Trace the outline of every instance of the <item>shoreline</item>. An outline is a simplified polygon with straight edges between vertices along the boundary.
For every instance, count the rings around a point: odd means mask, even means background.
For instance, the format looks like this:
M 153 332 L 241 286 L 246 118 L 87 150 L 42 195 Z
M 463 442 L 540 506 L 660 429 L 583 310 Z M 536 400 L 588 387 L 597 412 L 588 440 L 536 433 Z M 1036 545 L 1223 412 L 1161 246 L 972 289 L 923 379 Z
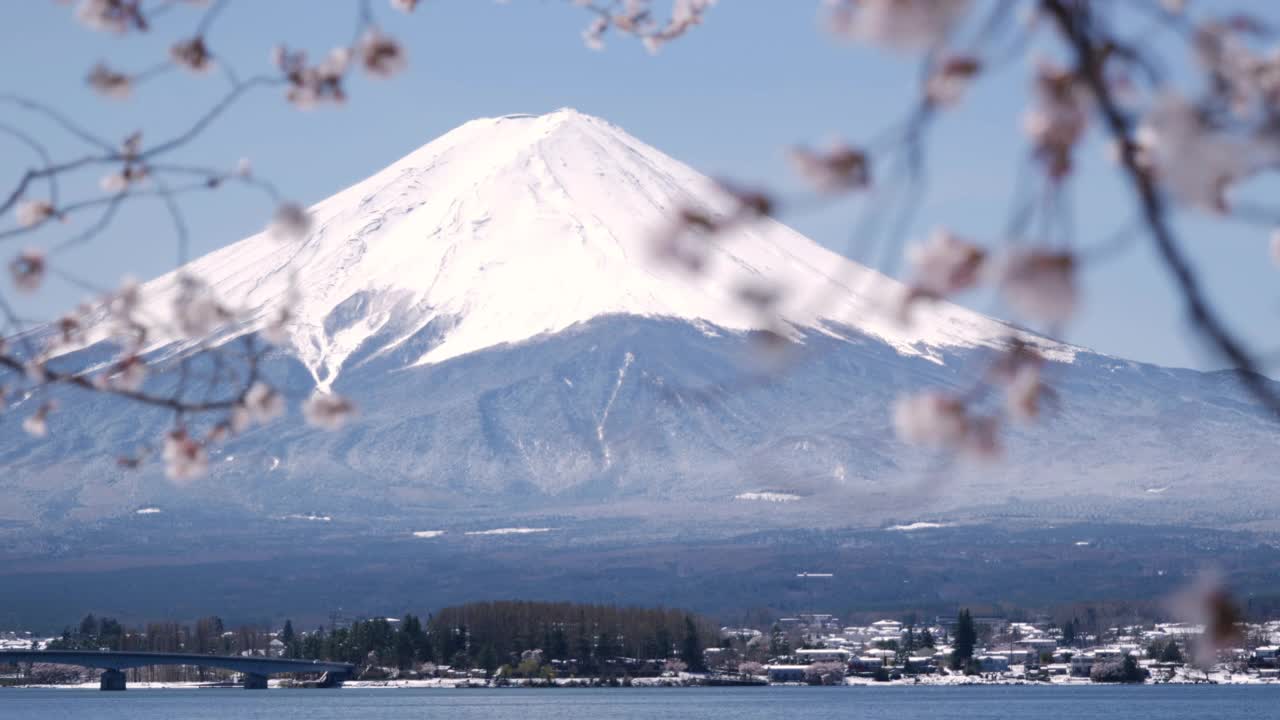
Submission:
M 880 682 L 861 677 L 847 678 L 843 683 L 821 686 L 798 683 L 778 683 L 738 687 L 783 688 L 824 687 L 835 688 L 910 688 L 933 687 L 1009 686 L 1062 688 L 1067 687 L 1113 687 L 1222 685 L 1227 686 L 1267 686 L 1280 687 L 1280 680 L 1239 674 L 1217 674 L 1205 679 L 1179 678 L 1130 684 L 1093 682 L 1083 677 L 1050 681 L 1030 681 L 1023 679 L 977 679 L 961 676 L 929 676 Z M 629 686 L 594 685 L 595 679 L 583 678 L 568 678 L 555 681 L 552 685 L 511 682 L 500 684 L 464 679 L 380 680 L 348 681 L 339 689 L 429 689 L 433 690 L 522 689 L 554 690 L 639 688 L 646 689 L 678 688 L 683 689 L 713 688 L 695 679 L 653 678 L 633 678 Z M 205 682 L 134 682 L 128 684 L 128 690 L 241 690 L 240 685 L 218 685 Z M 99 691 L 99 682 L 92 681 L 83 683 L 14 685 L 0 687 L 0 691 L 29 689 L 84 690 Z M 268 688 L 281 690 L 306 689 L 291 686 L 289 681 L 271 680 Z

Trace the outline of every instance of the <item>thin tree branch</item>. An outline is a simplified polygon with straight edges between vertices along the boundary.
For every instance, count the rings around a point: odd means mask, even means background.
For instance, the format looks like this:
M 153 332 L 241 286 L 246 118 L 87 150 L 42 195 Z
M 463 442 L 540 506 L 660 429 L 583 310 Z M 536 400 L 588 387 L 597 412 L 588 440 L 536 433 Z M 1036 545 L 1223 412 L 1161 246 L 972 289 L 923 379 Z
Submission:
M 1137 197 L 1148 232 L 1182 296 L 1194 326 L 1237 371 L 1242 384 L 1274 414 L 1280 417 L 1280 396 L 1266 377 L 1262 375 L 1242 342 L 1233 335 L 1214 311 L 1189 261 L 1182 252 L 1168 218 L 1166 203 L 1152 175 L 1141 166 L 1130 120 L 1118 105 L 1106 80 L 1102 48 L 1091 34 L 1089 3 L 1069 3 L 1064 0 L 1043 0 L 1043 7 L 1054 20 L 1073 52 L 1078 73 L 1090 88 L 1098 104 L 1098 110 L 1108 133 L 1120 149 L 1122 167 Z

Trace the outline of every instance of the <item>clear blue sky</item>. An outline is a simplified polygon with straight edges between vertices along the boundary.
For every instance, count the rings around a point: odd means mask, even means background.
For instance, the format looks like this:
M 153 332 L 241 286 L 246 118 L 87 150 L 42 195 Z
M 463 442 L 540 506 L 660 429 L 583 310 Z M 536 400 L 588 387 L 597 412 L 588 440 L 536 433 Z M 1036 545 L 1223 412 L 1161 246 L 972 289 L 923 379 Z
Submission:
M 603 52 L 587 50 L 579 37 L 590 16 L 560 0 L 428 0 L 409 18 L 374 0 L 381 24 L 409 47 L 410 70 L 391 81 L 354 80 L 348 106 L 299 113 L 268 88 L 235 108 L 184 155 L 185 162 L 231 166 L 244 155 L 288 196 L 309 203 L 323 198 L 471 118 L 519 112 L 540 113 L 567 106 L 606 118 L 667 153 L 709 174 L 795 191 L 801 187 L 785 163 L 784 147 L 842 136 L 857 142 L 889 124 L 909 102 L 916 68 L 901 58 L 836 42 L 819 29 L 817 2 L 766 0 L 720 3 L 706 24 L 654 57 L 632 41 L 612 36 Z M 120 68 L 143 68 L 166 51 L 156 37 L 116 37 L 88 31 L 73 22 L 67 5 L 29 0 L 0 7 L 0 89 L 48 101 L 111 139 L 140 128 L 155 142 L 189 125 L 226 87 L 217 75 L 194 79 L 177 70 L 141 88 L 127 104 L 99 99 L 81 84 L 88 67 L 101 58 Z M 941 224 L 980 237 L 996 236 L 1006 219 L 1018 161 L 1026 149 L 1019 129 L 1027 66 L 1018 64 L 985 80 L 930 140 L 931 188 L 915 236 Z M 1113 355 L 1176 366 L 1215 367 L 1220 364 L 1191 341 L 1179 302 L 1144 238 L 1114 261 L 1087 274 L 1085 307 L 1064 338 Z M 1214 299 L 1229 311 L 1236 328 L 1261 348 L 1275 339 L 1278 270 L 1268 261 L 1266 230 L 1208 223 L 1193 217 L 1178 220 L 1189 252 L 1198 261 Z M 233 0 L 210 32 L 209 43 L 245 76 L 268 68 L 269 49 L 283 39 L 317 54 L 349 39 L 356 3 L 340 0 Z M 155 201 L 142 201 L 122 214 L 111 233 L 69 259 L 75 271 L 108 284 L 128 272 L 145 279 L 173 267 L 172 231 Z M 199 255 L 259 229 L 272 209 L 264 198 L 234 189 L 184 201 L 192 223 L 193 252 Z M 1100 148 L 1092 147 L 1076 191 L 1079 243 L 1100 239 L 1133 216 L 1124 189 L 1111 179 Z M 789 215 L 783 219 L 821 243 L 838 249 L 846 242 L 852 207 L 839 206 L 819 214 Z M 21 310 L 29 316 L 46 317 L 82 299 L 84 291 L 56 282 Z M 0 137 L 0 169 L 15 178 L 29 161 L 21 146 Z M 158 20 L 155 36 L 194 26 L 198 11 L 179 7 Z M 59 158 L 74 155 L 78 146 L 53 131 L 42 135 Z M 54 243 L 67 230 L 58 228 L 33 240 Z M 21 123 L 23 115 L 4 106 L 0 118 Z M 66 189 L 68 197 L 94 192 L 91 184 Z M 977 310 L 993 310 L 985 301 L 972 301 Z M 1235 6 L 1268 7 L 1260 0 Z

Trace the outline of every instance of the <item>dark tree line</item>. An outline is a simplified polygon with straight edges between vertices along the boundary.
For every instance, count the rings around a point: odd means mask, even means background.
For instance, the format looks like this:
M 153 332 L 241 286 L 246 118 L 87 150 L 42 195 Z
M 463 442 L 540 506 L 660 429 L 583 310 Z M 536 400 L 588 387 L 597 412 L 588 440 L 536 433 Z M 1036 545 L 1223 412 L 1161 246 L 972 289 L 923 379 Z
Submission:
M 345 627 L 326 629 L 322 627 L 308 633 L 294 633 L 292 623 L 287 621 L 280 639 L 285 645 L 285 654 L 291 657 L 340 661 L 361 665 L 375 664 L 409 668 L 420 662 L 435 662 L 439 656 L 424 625 L 417 616 L 408 613 L 398 622 L 383 618 L 358 620 Z
M 212 616 L 201 618 L 193 624 L 182 624 L 172 621 L 154 621 L 132 628 L 127 628 L 115 619 L 88 614 L 77 626 L 65 628 L 60 637 L 49 644 L 50 649 L 166 652 L 229 655 L 247 652 L 266 653 L 274 634 L 264 628 L 244 625 L 229 629 L 220 617 Z
M 952 642 L 951 665 L 953 669 L 967 668 L 973 660 L 975 648 L 978 640 L 976 626 L 973 620 L 971 612 L 967 609 L 962 609 L 957 618 L 957 623 Z
M 115 619 L 87 614 L 77 626 L 65 628 L 60 636 L 49 644 L 50 650 L 124 651 L 189 653 L 209 655 L 268 654 L 273 635 L 267 628 L 244 625 L 229 629 L 220 617 L 212 616 L 201 618 L 193 624 L 183 624 L 172 621 L 154 621 L 128 629 Z M 206 680 L 228 674 L 212 669 L 166 666 L 157 666 L 130 670 L 130 679 L 134 681 L 177 681 Z
M 719 643 L 718 627 L 711 621 L 680 610 L 631 608 L 612 606 L 546 602 L 505 601 L 472 603 L 444 609 L 424 621 L 411 613 L 398 620 L 379 618 L 358 620 L 345 627 L 319 627 L 309 632 L 298 631 L 289 620 L 278 633 L 247 626 L 228 629 L 219 617 L 205 617 L 190 625 L 163 620 L 129 630 L 115 620 L 87 615 L 77 627 L 68 627 L 50 649 L 124 650 L 210 654 L 270 653 L 273 639 L 281 643 L 274 650 L 290 657 L 348 662 L 358 665 L 394 666 L 403 669 L 426 663 L 492 671 L 505 664 L 517 665 L 525 651 L 540 650 L 542 661 L 570 661 L 579 672 L 596 672 L 615 659 L 652 660 L 680 659 L 691 672 L 705 670 L 703 649 Z
M 717 625 L 684 611 L 556 602 L 503 601 L 499 602 L 474 602 L 441 610 L 424 625 L 409 615 L 395 629 L 379 619 L 355 624 L 347 632 L 352 639 L 365 637 L 365 642 L 352 642 L 347 646 L 331 637 L 325 642 L 316 641 L 302 651 L 323 647 L 348 652 L 335 660 L 360 661 L 357 653 L 377 652 L 380 659 L 394 659 L 402 666 L 413 660 L 465 667 L 481 667 L 491 671 L 530 650 L 540 650 L 544 660 L 572 660 L 581 671 L 597 671 L 604 661 L 615 659 L 662 660 L 679 656 L 691 670 L 703 669 L 703 648 L 718 641 Z M 344 629 L 331 634 L 343 635 Z
M 539 650 L 544 661 L 572 661 L 581 673 L 599 670 L 607 661 L 621 658 L 661 660 L 677 656 L 693 671 L 704 669 L 703 649 L 718 638 L 715 624 L 680 610 L 624 608 L 614 606 L 543 602 L 505 601 L 472 603 L 443 609 L 423 623 L 416 616 L 406 615 L 399 623 L 379 618 L 357 621 L 346 627 L 301 634 L 286 642 L 287 652 L 298 657 L 407 668 L 421 662 L 492 671 L 505 664 L 517 664 L 524 651 Z

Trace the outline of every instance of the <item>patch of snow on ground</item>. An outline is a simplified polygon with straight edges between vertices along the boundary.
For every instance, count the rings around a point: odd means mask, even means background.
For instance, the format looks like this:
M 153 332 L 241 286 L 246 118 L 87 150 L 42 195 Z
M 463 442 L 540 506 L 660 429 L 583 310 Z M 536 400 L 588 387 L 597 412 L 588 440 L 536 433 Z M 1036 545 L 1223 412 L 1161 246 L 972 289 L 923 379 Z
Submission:
M 802 497 L 794 494 L 778 492 L 763 491 L 761 492 L 746 492 L 734 496 L 734 500 L 778 502 L 792 502 L 802 499 Z
M 936 529 L 940 528 L 951 527 L 954 523 L 946 523 L 926 522 L 922 521 L 908 524 L 896 525 L 885 528 L 889 531 L 896 531 L 907 532 L 928 529 Z

